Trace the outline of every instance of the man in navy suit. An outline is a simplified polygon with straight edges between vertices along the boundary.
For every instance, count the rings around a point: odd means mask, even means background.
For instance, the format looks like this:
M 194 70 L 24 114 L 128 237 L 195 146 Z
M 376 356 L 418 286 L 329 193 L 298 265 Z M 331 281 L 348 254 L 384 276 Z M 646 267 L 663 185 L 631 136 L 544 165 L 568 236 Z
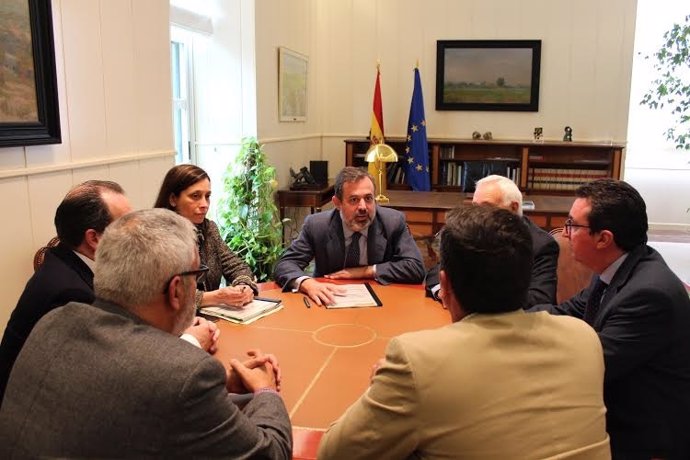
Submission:
M 525 307 L 530 307 L 536 304 L 547 303 L 555 303 L 557 286 L 557 266 L 559 254 L 559 246 L 552 236 L 540 228 L 523 215 L 522 204 L 522 195 L 516 184 L 505 176 L 491 175 L 477 181 L 472 204 L 479 205 L 487 204 L 502 208 L 522 217 L 522 221 L 527 227 L 532 238 L 534 262 L 531 271 L 531 277 Z M 438 294 L 440 289 L 439 278 L 439 263 L 430 269 L 425 282 L 427 295 L 439 300 Z
M 420 252 L 407 227 L 404 214 L 396 210 L 376 206 L 374 181 L 366 171 L 353 167 L 346 167 L 336 176 L 335 193 L 332 201 L 336 209 L 308 216 L 298 237 L 285 252 L 275 267 L 274 278 L 284 289 L 303 292 L 320 305 L 332 303 L 339 290 L 336 284 L 318 281 L 306 275 L 304 270 L 313 258 L 315 265 L 313 276 L 334 279 L 374 279 L 382 284 L 395 283 L 421 283 L 424 277 L 424 268 Z
M 50 311 L 71 301 L 90 303 L 94 300 L 93 275 L 95 252 L 103 231 L 114 220 L 131 211 L 131 206 L 120 185 L 111 181 L 89 180 L 71 189 L 56 210 L 54 221 L 60 244 L 46 251 L 44 262 L 28 282 L 8 322 L 0 346 L 0 407 L 12 367 L 28 336 L 38 321 Z M 216 325 L 197 317 L 194 324 L 181 338 L 214 353 L 219 334 Z
M 93 301 L 93 259 L 99 239 L 106 226 L 113 220 L 130 211 L 131 207 L 120 185 L 110 181 L 99 181 L 93 180 L 82 183 L 71 190 L 57 208 L 54 221 L 60 243 L 46 251 L 44 262 L 28 282 L 7 324 L 0 346 L 0 404 L 13 365 L 29 334 L 39 320 L 48 312 L 71 301 L 89 303 Z
M 590 324 L 598 334 L 603 347 L 605 363 L 604 397 L 607 408 L 607 427 L 614 459 L 690 459 L 690 332 L 690 299 L 681 281 L 668 267 L 659 253 L 646 244 L 648 226 L 645 203 L 639 193 L 626 182 L 604 179 L 579 186 L 563 233 L 570 241 L 574 257 L 595 272 L 590 286 L 560 305 L 539 305 L 533 308 L 581 318 Z

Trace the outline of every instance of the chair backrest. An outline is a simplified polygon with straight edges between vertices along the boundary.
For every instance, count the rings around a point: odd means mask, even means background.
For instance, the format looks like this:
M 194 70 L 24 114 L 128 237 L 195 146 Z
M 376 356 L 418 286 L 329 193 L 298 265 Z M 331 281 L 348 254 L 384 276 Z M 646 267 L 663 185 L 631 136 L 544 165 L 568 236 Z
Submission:
M 570 245 L 570 241 L 563 236 L 563 228 L 556 228 L 550 232 L 558 244 L 560 249 L 557 270 L 557 303 L 561 303 L 569 299 L 576 294 L 589 285 L 593 272 L 588 268 L 574 259 Z
M 60 241 L 58 237 L 53 237 L 46 245 L 42 247 L 35 253 L 33 261 L 34 271 L 37 271 L 39 267 L 43 264 L 45 257 L 45 253 L 49 248 L 54 247 L 58 245 Z

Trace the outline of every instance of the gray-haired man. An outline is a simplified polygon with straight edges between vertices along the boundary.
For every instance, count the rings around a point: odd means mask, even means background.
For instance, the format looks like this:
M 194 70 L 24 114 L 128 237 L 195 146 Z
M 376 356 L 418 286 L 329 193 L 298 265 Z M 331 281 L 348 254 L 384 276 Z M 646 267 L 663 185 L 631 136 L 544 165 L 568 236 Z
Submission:
M 276 391 L 275 358 L 253 350 L 245 364 L 233 359 L 228 373 L 214 357 L 177 337 L 194 319 L 196 279 L 205 272 L 200 266 L 194 229 L 189 221 L 168 210 L 154 209 L 131 213 L 117 220 L 106 229 L 97 249 L 94 282 L 96 299 L 92 305 L 73 302 L 46 315 L 35 327 L 16 363 L 10 378 L 0 418 L 0 457 L 222 457 L 291 458 L 291 426 L 283 401 Z M 229 392 L 253 392 L 255 397 L 241 410 L 230 399 Z

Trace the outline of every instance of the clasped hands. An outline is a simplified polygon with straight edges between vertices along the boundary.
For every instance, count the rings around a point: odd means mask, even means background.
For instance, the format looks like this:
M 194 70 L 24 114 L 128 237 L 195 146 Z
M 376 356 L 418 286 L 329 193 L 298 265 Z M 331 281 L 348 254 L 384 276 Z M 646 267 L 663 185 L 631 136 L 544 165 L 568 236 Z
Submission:
M 305 294 L 318 305 L 327 305 L 335 303 L 335 296 L 341 295 L 345 295 L 345 289 L 335 284 L 322 282 L 316 280 L 312 278 L 307 278 L 300 284 L 299 291 Z M 374 278 L 375 274 L 373 266 L 364 266 L 360 267 L 350 267 L 324 276 L 325 278 L 334 280 L 353 279 L 369 279 Z
M 243 394 L 267 388 L 280 391 L 281 379 L 281 372 L 277 358 L 272 354 L 263 354 L 259 349 L 252 349 L 247 352 L 248 359 L 241 363 L 237 358 L 230 361 L 231 368 L 227 372 L 226 389 L 231 393 Z
M 195 317 L 191 326 L 184 331 L 185 334 L 188 334 L 196 338 L 202 349 L 213 355 L 217 350 L 217 343 L 220 335 L 220 331 L 215 323 L 200 317 Z

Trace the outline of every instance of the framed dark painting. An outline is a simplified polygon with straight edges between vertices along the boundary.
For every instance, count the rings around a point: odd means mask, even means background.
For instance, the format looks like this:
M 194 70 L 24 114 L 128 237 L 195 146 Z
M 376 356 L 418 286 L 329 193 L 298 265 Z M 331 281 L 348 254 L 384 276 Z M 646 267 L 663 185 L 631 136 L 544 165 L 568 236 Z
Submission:
M 61 139 L 52 23 L 51 0 L 1 0 L 0 5 L 0 147 L 60 143 Z
M 538 111 L 541 49 L 541 40 L 438 40 L 437 45 L 436 103 L 436 110 L 519 111 Z

